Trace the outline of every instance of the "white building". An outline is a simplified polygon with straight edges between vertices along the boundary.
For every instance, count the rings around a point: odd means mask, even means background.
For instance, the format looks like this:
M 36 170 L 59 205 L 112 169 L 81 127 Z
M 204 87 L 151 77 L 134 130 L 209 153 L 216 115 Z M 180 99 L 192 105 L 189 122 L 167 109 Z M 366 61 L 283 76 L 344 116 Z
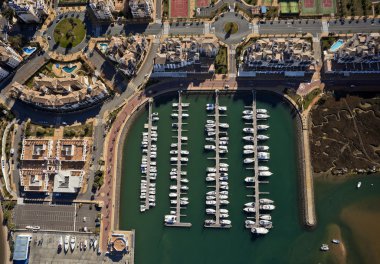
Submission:
M 113 12 L 115 11 L 115 7 L 113 1 L 111 0 L 92 0 L 89 5 L 89 6 L 92 11 L 94 15 L 97 20 L 105 21 L 112 21 L 113 19 L 112 11 Z
M 14 10 L 16 14 L 20 19 L 26 23 L 41 23 L 43 18 L 47 16 L 48 14 L 48 9 L 49 7 L 45 0 L 13 0 L 8 3 L 10 7 Z
M 9 75 L 9 72 L 0 67 L 0 80 L 2 80 Z
M 129 2 L 129 6 L 131 10 L 131 12 L 134 18 L 152 18 L 153 10 L 153 5 L 152 0 L 130 0 Z
M 6 45 L 0 41 L 0 62 L 7 65 L 12 68 L 16 68 L 22 61 L 23 60 L 21 56 L 14 50 L 9 46 Z

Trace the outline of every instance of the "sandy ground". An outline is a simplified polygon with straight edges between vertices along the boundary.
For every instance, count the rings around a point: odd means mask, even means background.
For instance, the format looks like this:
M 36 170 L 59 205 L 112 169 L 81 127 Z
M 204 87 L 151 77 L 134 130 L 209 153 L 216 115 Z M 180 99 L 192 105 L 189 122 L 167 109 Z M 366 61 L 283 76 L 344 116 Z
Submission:
M 343 222 L 350 230 L 354 239 L 355 246 L 357 249 L 363 264 L 366 263 L 380 263 L 380 224 L 379 226 L 380 214 L 379 202 L 378 200 L 369 206 L 368 203 L 357 203 L 343 209 L 340 216 Z
M 343 264 L 347 263 L 347 254 L 343 239 L 341 233 L 340 227 L 335 224 L 333 224 L 328 226 L 328 231 L 327 233 L 329 238 L 337 239 L 341 241 L 341 243 L 339 244 L 333 244 L 329 243 L 330 245 L 330 250 L 328 256 L 328 262 L 326 263 L 332 263 Z

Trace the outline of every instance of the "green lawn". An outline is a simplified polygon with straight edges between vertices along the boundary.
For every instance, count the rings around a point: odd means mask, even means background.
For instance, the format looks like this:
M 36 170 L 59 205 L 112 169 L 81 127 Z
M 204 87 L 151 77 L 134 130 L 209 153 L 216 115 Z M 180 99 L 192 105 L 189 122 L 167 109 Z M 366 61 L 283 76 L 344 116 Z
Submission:
M 64 131 L 63 132 L 64 138 L 83 137 L 90 137 L 92 136 L 93 128 L 93 124 L 92 122 L 81 125 L 76 125 L 64 127 Z
M 229 22 L 224 25 L 224 30 L 225 32 L 230 34 L 234 34 L 238 31 L 238 27 L 237 23 L 233 22 Z
M 226 74 L 228 71 L 227 64 L 227 48 L 225 47 L 220 47 L 220 48 L 217 55 L 215 59 L 215 73 L 218 74 Z
M 64 48 L 69 48 L 77 46 L 84 38 L 86 34 L 85 26 L 81 20 L 76 18 L 67 18 L 59 22 L 54 31 L 54 39 L 57 44 L 58 42 L 60 46 Z

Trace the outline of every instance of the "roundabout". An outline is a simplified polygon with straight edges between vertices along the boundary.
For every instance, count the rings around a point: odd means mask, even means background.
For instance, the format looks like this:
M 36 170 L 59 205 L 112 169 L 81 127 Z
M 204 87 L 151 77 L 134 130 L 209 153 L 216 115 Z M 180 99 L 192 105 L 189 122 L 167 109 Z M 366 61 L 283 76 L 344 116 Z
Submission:
M 237 44 L 241 42 L 243 38 L 250 34 L 251 30 L 249 26 L 251 24 L 244 17 L 236 13 L 232 12 L 228 12 L 220 15 L 217 20 L 213 23 L 212 27 L 215 28 L 215 34 L 219 40 L 229 45 L 232 44 Z

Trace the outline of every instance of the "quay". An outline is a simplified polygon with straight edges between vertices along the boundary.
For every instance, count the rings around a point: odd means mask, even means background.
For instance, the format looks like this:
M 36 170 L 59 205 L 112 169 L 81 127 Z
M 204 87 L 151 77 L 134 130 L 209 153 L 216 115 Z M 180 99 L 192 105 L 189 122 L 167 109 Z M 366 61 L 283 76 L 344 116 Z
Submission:
M 231 224 L 227 225 L 222 225 L 220 222 L 220 205 L 221 207 L 220 200 L 220 162 L 222 159 L 220 156 L 219 150 L 220 140 L 220 133 L 221 133 L 219 125 L 220 123 L 219 100 L 219 97 L 218 90 L 216 90 L 215 93 L 215 116 L 214 114 L 215 120 L 215 147 L 216 145 L 215 152 L 215 166 L 216 170 L 215 179 L 216 183 L 215 184 L 215 196 L 216 200 L 215 209 L 215 224 L 207 224 L 203 225 L 206 227 L 213 228 L 231 228 L 232 226 Z
M 180 200 L 182 192 L 181 194 L 182 165 L 183 165 L 181 160 L 182 156 L 181 152 L 182 150 L 182 124 L 183 126 L 182 118 L 183 110 L 182 103 L 182 99 L 181 92 L 179 92 L 178 101 L 178 107 L 177 140 L 177 160 L 176 165 L 177 173 L 176 184 L 177 188 L 176 190 L 177 194 L 176 198 L 177 202 L 175 208 L 176 223 L 165 223 L 165 226 L 180 227 L 191 227 L 192 225 L 191 223 L 185 222 L 181 222 L 181 216 L 185 216 L 181 214 L 181 203 L 180 205 L 181 199 Z

